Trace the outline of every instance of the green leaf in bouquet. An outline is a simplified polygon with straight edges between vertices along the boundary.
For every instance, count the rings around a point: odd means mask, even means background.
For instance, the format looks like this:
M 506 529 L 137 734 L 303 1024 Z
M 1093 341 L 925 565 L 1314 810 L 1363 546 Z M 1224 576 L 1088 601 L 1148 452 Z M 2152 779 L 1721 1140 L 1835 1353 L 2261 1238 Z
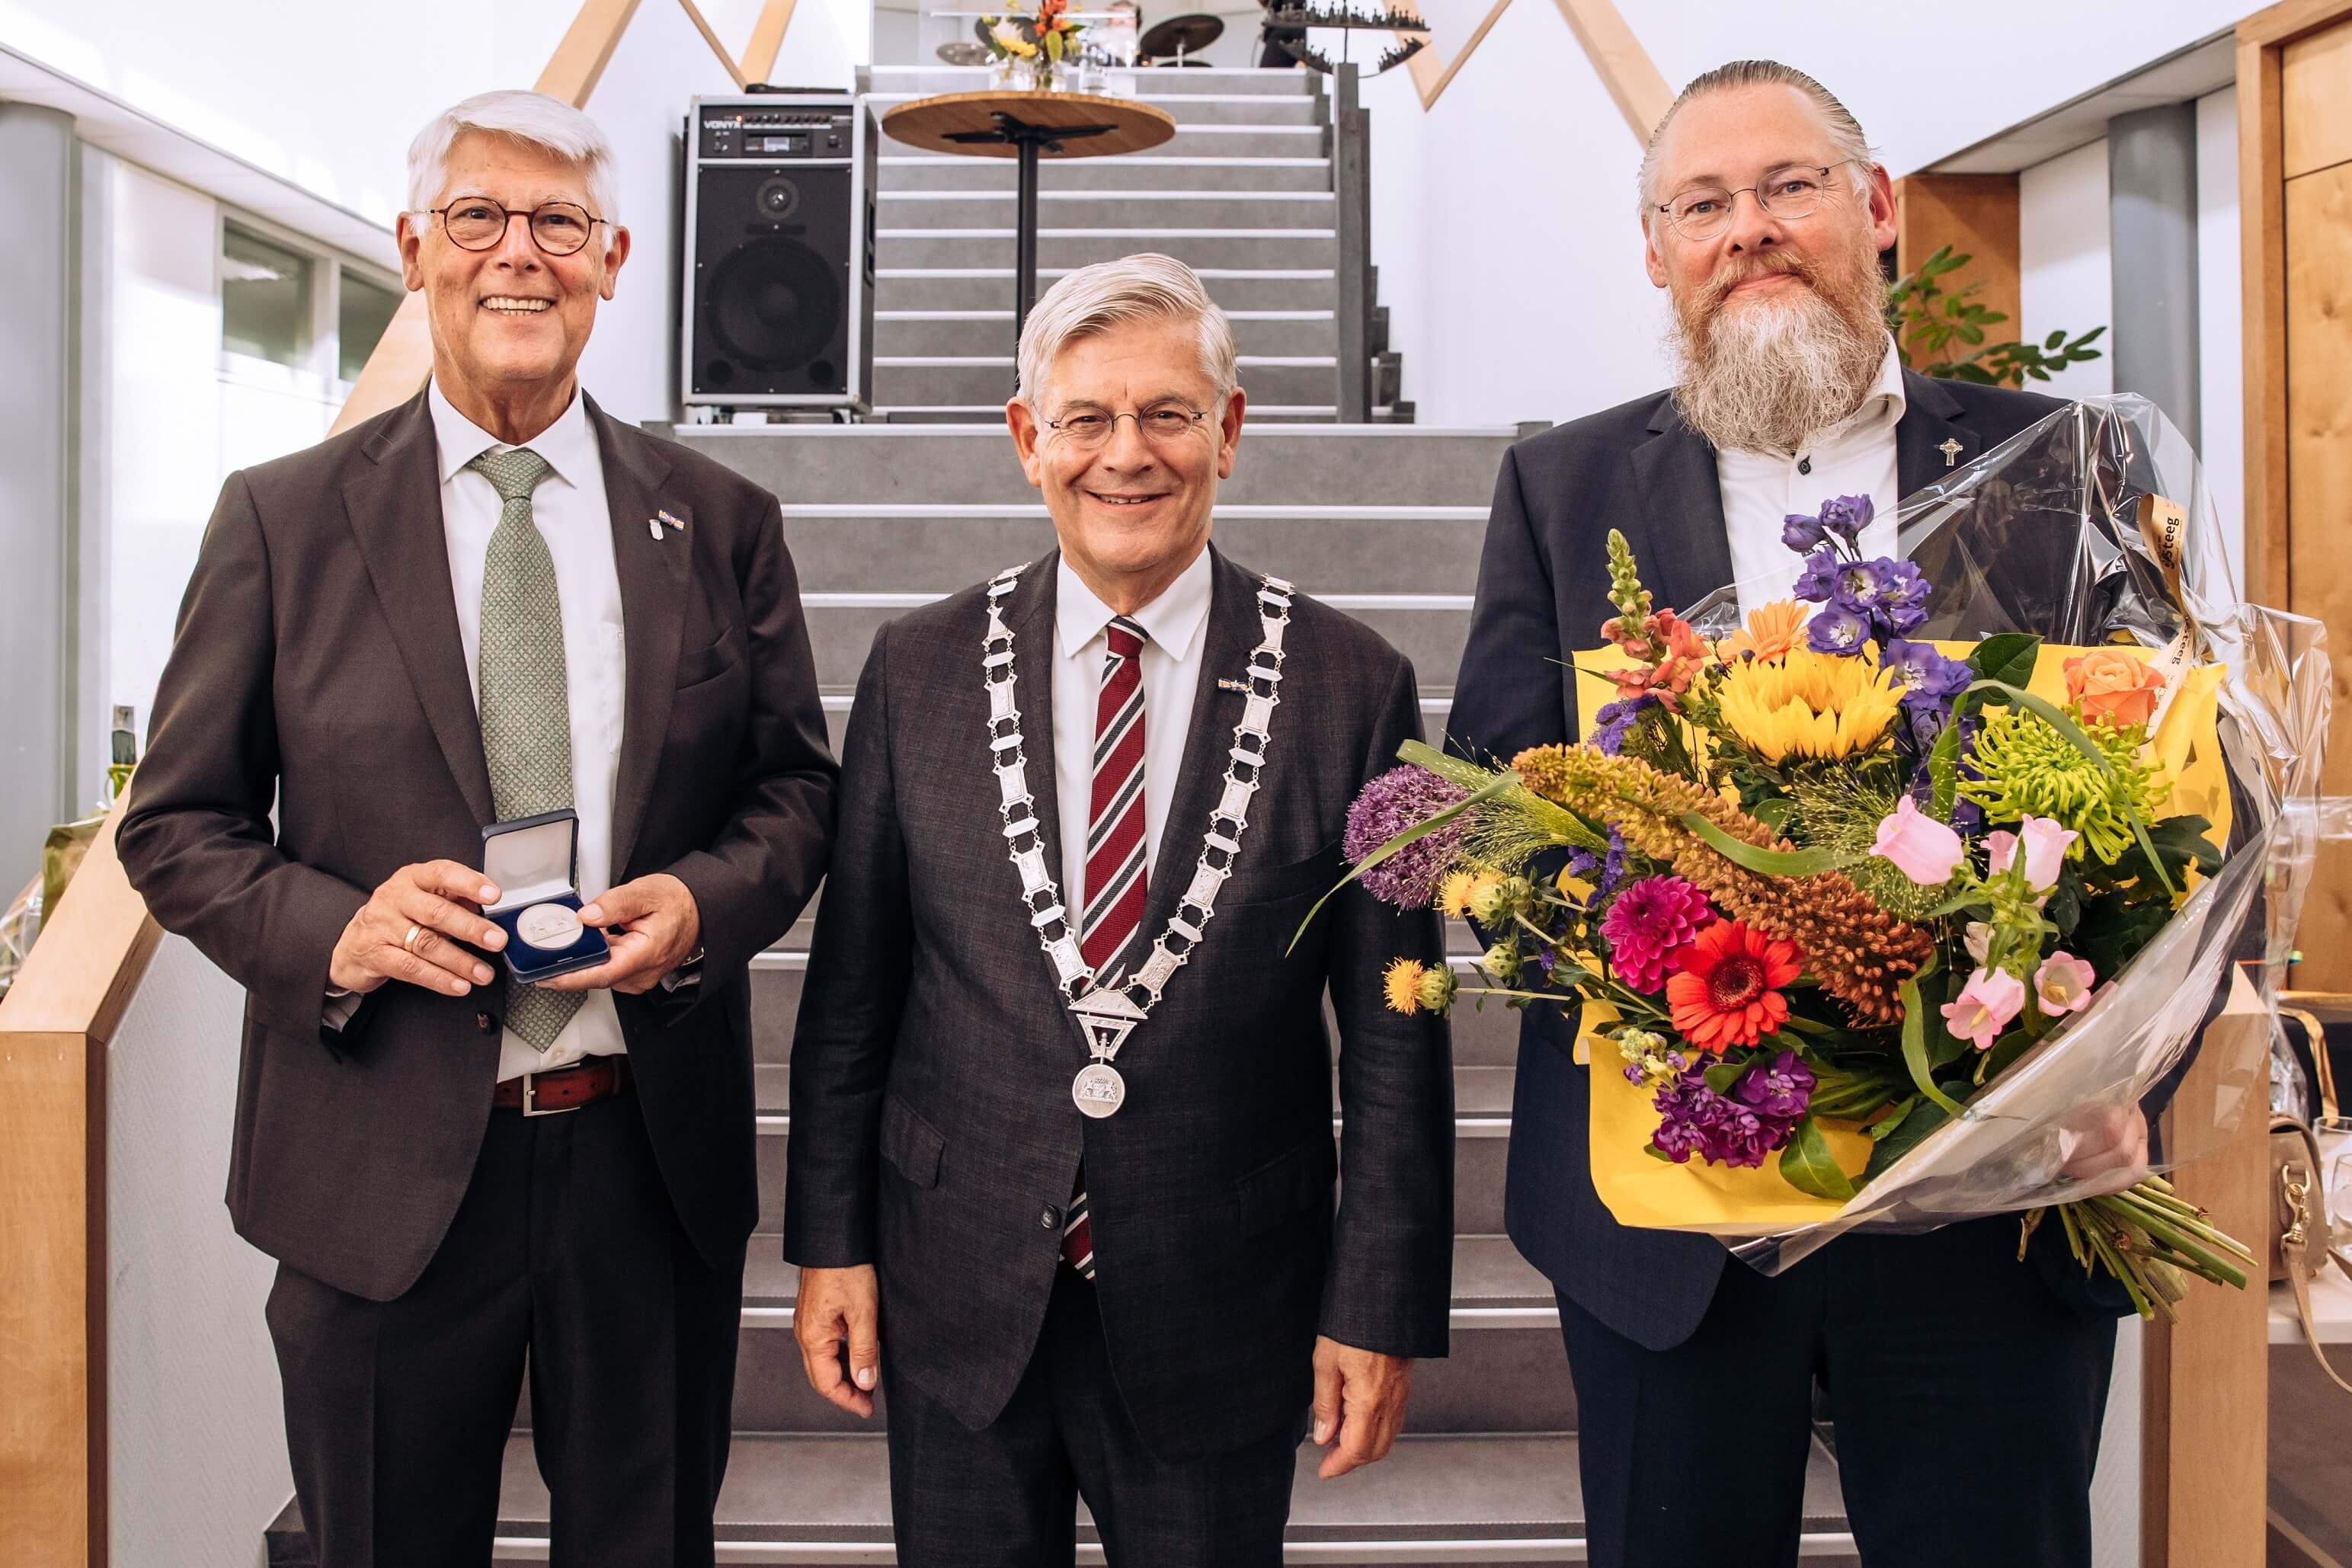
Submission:
M 1808 1115 L 1797 1122 L 1789 1143 L 1782 1150 L 1779 1164 L 1781 1175 L 1793 1186 L 1810 1194 L 1836 1202 L 1849 1201 L 1856 1192 L 1853 1182 L 1837 1164 L 1826 1139 L 1812 1115 Z
M 1966 1117 L 1965 1108 L 1935 1082 L 1929 1052 L 1926 1005 L 1922 999 L 1920 980 L 1932 973 L 1933 959 L 1927 968 L 1903 982 L 1899 994 L 1904 1012 L 1902 1030 L 1903 1053 L 1914 1084 L 1925 1099 L 1942 1108 L 1946 1114 L 1955 1119 Z
M 1889 1109 L 1887 1114 L 1870 1122 L 1864 1130 L 1865 1135 L 1876 1145 L 1899 1131 L 1903 1123 L 1923 1101 L 1915 1092 L 1896 1101 Z
M 1980 641 L 1966 661 L 1980 679 L 2021 688 L 2032 680 L 2042 638 L 2035 634 L 2014 632 L 1993 635 Z
M 2042 914 L 2057 931 L 2062 944 L 2072 936 L 2081 921 L 2083 910 L 2081 880 L 2070 863 L 2048 896 Z
M 2186 815 L 2161 819 L 2148 829 L 2147 838 L 2168 871 L 2185 880 L 2186 870 L 2192 866 L 2208 877 L 2220 869 L 2223 856 L 2205 836 L 2210 829 L 2210 821 L 2200 816 Z M 2116 882 L 2147 879 L 2149 861 L 2137 845 L 2117 858 L 2111 870 Z
M 1748 813 L 1775 835 L 1783 834 L 1792 804 L 1786 796 L 1776 796 L 1758 802 Z
M 1294 950 L 1324 905 L 1339 891 L 1405 847 L 1449 824 L 1467 811 L 1518 784 L 1517 774 L 1507 770 L 1492 777 L 1484 787 L 1427 820 L 1397 835 L 1365 857 L 1310 909 L 1286 951 L 1286 958 Z
M 1806 877 L 1839 869 L 1857 863 L 1863 856 L 1820 850 L 1777 851 L 1759 847 L 1738 840 L 1695 811 L 1682 815 L 1679 823 L 1735 864 L 1761 874 L 1787 877 Z
M 1884 1121 L 1872 1129 L 1874 1143 L 1862 1176 L 1864 1186 L 1875 1180 L 1927 1137 L 1952 1120 L 1948 1113 L 1939 1105 L 1921 1098 L 1896 1120 L 1890 1116 L 1891 1127 Z M 1885 1132 L 1878 1131 L 1877 1127 L 1887 1127 Z
M 1931 751 L 1928 759 L 1928 772 L 1933 792 L 1931 815 L 1938 821 L 1949 823 L 1957 796 L 1958 753 L 1962 727 L 1958 721 L 1947 722 Z
M 2168 903 L 2161 901 L 2132 901 L 2121 891 L 2110 891 L 2087 900 L 2068 950 L 2091 963 L 2101 981 L 2112 977 L 2151 942 L 2171 917 Z
M 1720 1095 L 1727 1095 L 1739 1080 L 1746 1076 L 1751 1064 L 1744 1059 L 1739 1061 L 1719 1061 L 1705 1069 L 1703 1076 L 1707 1088 Z

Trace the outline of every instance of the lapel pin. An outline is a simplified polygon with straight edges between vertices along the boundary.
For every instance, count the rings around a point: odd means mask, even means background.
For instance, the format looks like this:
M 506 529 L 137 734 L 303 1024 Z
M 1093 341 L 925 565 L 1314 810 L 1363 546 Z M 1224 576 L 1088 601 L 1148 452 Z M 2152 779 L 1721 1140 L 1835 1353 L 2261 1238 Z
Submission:
M 666 510 L 659 510 L 656 515 L 660 521 L 668 525 L 671 529 L 681 530 L 685 527 L 684 521 Z
M 649 519 L 647 523 L 649 537 L 656 542 L 661 541 L 665 535 L 658 521 L 654 519 Z
M 1245 680 L 1231 678 L 1221 678 L 1216 681 L 1219 689 L 1248 695 L 1251 688 Z
M 1955 438 L 1948 438 L 1937 448 L 1946 457 L 1946 465 L 1948 468 L 1954 467 L 1963 448 L 1961 444 Z

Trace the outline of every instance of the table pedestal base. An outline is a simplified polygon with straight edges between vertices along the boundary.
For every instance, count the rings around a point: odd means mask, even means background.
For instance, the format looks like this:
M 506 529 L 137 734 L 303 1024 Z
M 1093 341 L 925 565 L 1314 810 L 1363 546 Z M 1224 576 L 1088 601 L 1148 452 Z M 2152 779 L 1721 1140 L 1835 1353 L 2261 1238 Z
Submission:
M 950 132 L 944 139 L 961 143 L 993 142 L 1010 143 L 1016 149 L 1017 165 L 1015 300 L 1016 348 L 1035 293 L 1037 256 L 1039 151 L 1060 153 L 1062 142 L 1104 135 L 1120 128 L 1108 124 L 1067 126 L 1034 125 L 1002 110 L 991 113 L 995 130 Z

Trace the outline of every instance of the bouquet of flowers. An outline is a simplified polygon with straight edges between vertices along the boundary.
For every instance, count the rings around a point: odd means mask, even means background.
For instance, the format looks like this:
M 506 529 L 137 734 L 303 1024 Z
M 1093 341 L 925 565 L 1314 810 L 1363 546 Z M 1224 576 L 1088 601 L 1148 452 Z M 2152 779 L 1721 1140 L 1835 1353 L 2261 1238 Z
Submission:
M 1598 1193 L 1622 1223 L 1709 1231 L 1770 1272 L 1854 1226 L 1925 1229 L 1962 1216 L 2021 1211 L 2027 1235 L 2053 1214 L 2078 1261 L 2118 1278 L 2143 1315 L 2169 1311 L 2191 1275 L 2242 1287 L 2260 1261 L 2155 1174 L 2076 1186 L 2058 1173 L 2084 1117 L 2147 1108 L 2154 1172 L 2191 1160 L 2266 1079 L 2271 977 L 2289 950 L 2312 829 L 2326 685 L 2315 624 L 2237 604 L 2186 447 L 2142 399 L 2074 405 L 1903 505 L 1896 522 L 1906 559 L 1863 558 L 1869 498 L 1843 497 L 1786 521 L 1792 593 L 1746 613 L 1727 588 L 1686 616 L 1654 605 L 1623 536 L 1610 534 L 1612 616 L 1575 667 L 1589 737 L 1484 765 L 1416 743 L 1354 804 L 1344 851 L 1375 897 L 1470 919 L 1489 944 L 1464 975 L 1401 959 L 1385 976 L 1390 1007 L 1445 1011 L 1462 995 L 1579 1009 L 1578 1053 L 1591 1064 L 1591 1163 Z M 2190 1058 L 2210 1058 L 2195 1096 L 2180 1091 Z
M 1039 0 L 1035 13 L 982 16 L 984 41 L 992 57 L 999 62 L 1016 61 L 1030 65 L 1042 75 L 1076 53 L 1083 26 L 1068 15 L 1068 0 Z

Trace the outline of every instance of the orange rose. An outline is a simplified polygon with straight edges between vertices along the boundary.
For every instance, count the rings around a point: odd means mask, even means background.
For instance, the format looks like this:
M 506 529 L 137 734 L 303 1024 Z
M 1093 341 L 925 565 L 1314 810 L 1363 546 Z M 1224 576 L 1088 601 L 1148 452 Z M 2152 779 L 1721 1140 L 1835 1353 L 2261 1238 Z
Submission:
M 2149 722 L 2166 678 L 2145 660 L 2120 649 L 2098 649 L 2066 661 L 2063 666 L 2069 698 L 2085 721 L 2103 721 L 2119 728 Z

